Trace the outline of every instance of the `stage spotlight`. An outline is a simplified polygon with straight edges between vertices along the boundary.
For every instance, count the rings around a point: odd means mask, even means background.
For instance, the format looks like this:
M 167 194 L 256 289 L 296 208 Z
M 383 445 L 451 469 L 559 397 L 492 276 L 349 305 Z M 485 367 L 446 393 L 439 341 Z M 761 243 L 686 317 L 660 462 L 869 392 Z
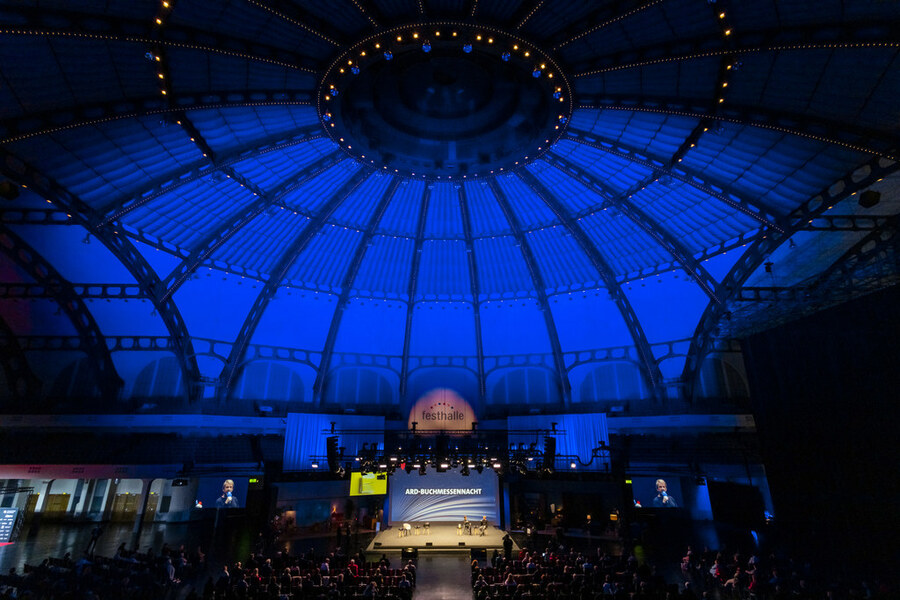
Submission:
M 355 65 L 351 67 L 351 71 L 354 75 L 359 74 L 360 70 L 361 69 L 357 66 Z M 334 96 L 338 95 L 337 91 L 335 91 Z M 384 57 L 388 60 L 390 60 L 391 59 L 386 56 Z
M 473 49 L 473 47 L 471 43 L 465 43 L 462 48 L 465 53 L 471 53 Z
M 384 56 L 385 60 L 389 61 L 393 59 L 393 55 L 392 52 L 388 51 L 386 51 L 385 53 L 384 51 Z
M 311 465 L 312 468 L 314 469 L 318 469 L 319 467 L 318 463 L 317 462 L 313 462 Z
M 501 58 L 504 62 L 508 62 L 509 61 L 511 57 L 511 53 L 507 51 L 502 54 L 501 53 Z
M 502 464 L 500 462 L 496 462 L 494 463 L 493 464 L 493 468 L 498 470 L 502 468 Z
M 576 468 L 576 464 L 575 462 L 571 462 L 570 464 L 570 468 L 574 469 Z
M 428 53 L 432 50 L 432 46 L 429 41 L 426 41 L 422 44 L 422 48 L 423 52 Z
M 539 68 L 535 68 L 532 73 L 532 75 L 534 78 L 538 78 L 540 77 L 542 72 Z

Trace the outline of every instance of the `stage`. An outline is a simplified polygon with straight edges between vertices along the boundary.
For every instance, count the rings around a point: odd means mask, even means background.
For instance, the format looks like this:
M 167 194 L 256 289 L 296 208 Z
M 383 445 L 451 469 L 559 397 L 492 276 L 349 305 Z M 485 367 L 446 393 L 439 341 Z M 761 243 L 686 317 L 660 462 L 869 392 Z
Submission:
M 408 535 L 400 535 L 402 525 L 395 525 L 377 534 L 366 551 L 373 552 L 414 548 L 420 552 L 427 551 L 455 551 L 468 552 L 473 548 L 491 551 L 496 548 L 502 552 L 504 531 L 494 526 L 489 526 L 485 531 L 485 535 L 481 535 L 476 524 L 471 535 L 464 533 L 459 536 L 459 530 L 456 523 L 432 523 L 428 532 L 422 524 L 409 523 L 410 527 Z M 514 551 L 518 550 L 514 543 Z

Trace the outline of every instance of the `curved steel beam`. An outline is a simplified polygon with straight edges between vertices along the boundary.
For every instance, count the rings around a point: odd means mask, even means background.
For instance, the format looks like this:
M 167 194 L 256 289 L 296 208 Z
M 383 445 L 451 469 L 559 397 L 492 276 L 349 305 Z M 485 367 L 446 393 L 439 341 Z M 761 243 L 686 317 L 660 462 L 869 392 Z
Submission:
M 458 189 L 458 199 L 462 217 L 463 231 L 465 239 L 469 272 L 470 286 L 473 298 L 473 312 L 475 331 L 479 386 L 479 401 L 483 404 L 487 401 L 486 378 L 484 366 L 484 357 L 479 297 L 480 293 L 477 263 L 472 232 L 471 218 L 468 208 L 468 201 L 464 185 Z
M 168 276 L 160 284 L 160 297 L 165 300 L 169 298 L 190 276 L 195 270 L 229 239 L 271 206 L 275 204 L 290 190 L 311 180 L 343 159 L 343 155 L 335 151 L 297 173 L 302 179 L 294 181 L 292 177 L 268 194 L 255 190 L 257 199 L 227 220 L 223 221 L 220 226 L 210 231 Z M 239 177 L 237 173 L 230 171 L 229 176 L 233 178 Z M 230 170 L 229 166 L 223 169 Z
M 855 22 L 851 23 L 838 21 L 827 24 L 831 29 L 827 43 L 821 40 L 822 26 L 796 27 L 762 31 L 736 31 L 728 36 L 718 29 L 706 36 L 698 36 L 692 39 L 678 38 L 659 44 L 614 53 L 572 65 L 573 78 L 582 78 L 619 70 L 706 58 L 770 52 L 802 51 L 813 49 L 881 48 L 890 49 L 900 48 L 900 44 L 892 34 L 890 21 Z
M 400 182 L 400 178 L 393 178 L 378 203 L 371 217 L 350 265 L 341 283 L 341 292 L 329 328 L 313 388 L 314 398 L 318 404 L 322 404 L 322 395 L 326 378 L 330 371 L 330 365 L 342 318 L 350 299 L 351 287 L 358 273 L 371 240 L 375 236 L 375 231 L 388 205 Z
M 165 194 L 173 192 L 182 186 L 212 174 L 217 171 L 246 159 L 255 157 L 301 144 L 324 136 L 319 125 L 297 129 L 287 133 L 290 137 L 286 140 L 284 135 L 274 136 L 258 144 L 242 147 L 221 157 L 218 161 L 205 166 L 191 166 L 174 173 L 168 173 L 151 182 L 149 188 L 134 195 L 113 200 L 97 210 L 97 227 L 107 225 L 119 219 L 139 207 Z
M 643 367 L 642 372 L 648 387 L 657 399 L 665 398 L 662 384 L 663 378 L 646 335 L 630 302 L 616 279 L 613 271 L 605 258 L 580 225 L 550 191 L 531 173 L 523 168 L 517 174 L 551 210 L 565 227 L 570 231 L 573 237 L 585 253 L 600 276 L 616 305 L 633 341 L 640 358 L 640 363 Z
M 674 179 L 691 186 L 716 199 L 759 222 L 763 225 L 776 231 L 780 230 L 783 217 L 767 206 L 758 201 L 750 200 L 734 193 L 726 186 L 720 185 L 716 182 L 710 182 L 705 178 L 689 169 L 684 169 L 680 166 L 676 169 L 666 165 L 667 161 L 652 156 L 650 161 L 641 157 L 638 151 L 620 143 L 606 140 L 600 136 L 592 134 L 586 134 L 576 131 L 564 139 L 588 146 L 670 176 Z M 609 147 L 578 137 L 578 135 L 589 135 L 616 147 Z M 725 190 L 726 194 L 716 190 L 712 186 Z M 544 158 L 551 156 L 552 152 L 548 152 Z
M 504 193 L 497 183 L 495 179 L 490 179 L 489 185 L 501 209 L 510 225 L 513 234 L 520 246 L 521 251 L 532 279 L 544 319 L 559 380 L 560 393 L 564 404 L 568 406 L 571 401 L 571 387 L 557 330 L 546 292 L 546 286 L 527 238 L 523 233 L 518 219 Z
M 1 34 L 47 37 L 64 37 L 71 40 L 83 39 L 93 41 L 101 40 L 141 44 L 150 47 L 165 47 L 194 50 L 271 64 L 316 75 L 320 67 L 319 62 L 306 55 L 258 42 L 231 37 L 211 31 L 205 31 L 168 24 L 154 24 L 151 19 L 141 20 L 81 13 L 71 11 L 39 9 L 15 4 L 4 7 L 4 11 L 20 17 L 15 27 L 5 27 L 0 30 Z M 323 47 L 323 54 L 331 55 L 332 49 Z
M 399 397 L 401 403 L 405 401 L 408 383 L 411 336 L 415 303 L 415 294 L 417 286 L 425 228 L 430 199 L 430 191 L 427 185 L 423 191 L 422 202 L 417 224 L 413 259 L 407 293 L 408 299 L 404 335 L 404 340 L 401 364 L 400 385 Z
M 743 284 L 759 267 L 771 253 L 793 234 L 802 229 L 818 216 L 842 200 L 872 185 L 881 179 L 900 170 L 900 162 L 887 161 L 875 157 L 819 192 L 792 212 L 783 232 L 774 232 L 757 240 L 741 257 L 722 281 L 719 288 L 722 304 L 710 303 L 701 317 L 691 343 L 682 377 L 685 387 L 685 395 L 688 400 L 692 399 L 694 386 L 705 358 L 716 339 L 720 320 L 729 314 L 728 304 L 737 296 Z
M 174 354 L 179 363 L 190 399 L 195 399 L 199 393 L 200 373 L 187 329 L 176 304 L 170 300 L 162 300 L 157 293 L 159 278 L 146 260 L 130 242 L 125 234 L 109 226 L 93 229 L 92 234 L 98 238 L 129 272 L 151 301 L 164 323 L 176 349 Z M 96 218 L 93 209 L 83 201 L 50 178 L 46 177 L 5 149 L 0 147 L 0 170 L 10 179 L 26 185 L 36 193 L 51 201 L 65 210 L 75 222 L 90 230 L 91 224 Z
M 554 156 L 554 165 L 575 174 L 580 182 L 594 188 L 600 194 L 608 197 L 612 205 L 655 241 L 678 261 L 682 267 L 714 302 L 720 302 L 716 292 L 717 282 L 682 243 L 658 222 L 629 200 L 633 196 L 656 181 L 659 176 L 655 174 L 637 184 L 632 188 L 618 194 L 582 168 L 561 157 Z
M 41 256 L 39 252 L 5 225 L 0 224 L 0 246 L 13 261 L 33 278 L 40 285 L 52 290 L 52 294 L 75 328 L 88 356 L 96 385 L 104 400 L 112 402 L 117 400 L 124 383 L 118 375 L 103 336 L 91 312 L 72 286 L 55 268 L 50 262 Z
M 650 0 L 645 2 L 633 1 L 629 2 L 621 1 L 603 5 L 588 15 L 579 19 L 576 26 L 581 28 L 577 31 L 564 32 L 568 39 L 555 43 L 553 50 L 558 51 L 569 44 L 574 42 L 603 28 L 620 21 L 662 2 L 664 0 Z M 559 39 L 559 35 L 552 37 Z
M 367 168 L 363 167 L 358 169 L 317 213 L 281 255 L 247 316 L 233 345 L 219 377 L 218 400 L 222 401 L 230 397 L 248 345 L 257 327 L 262 316 L 290 267 L 327 220 L 346 198 L 350 196 L 357 187 L 362 184 L 370 172 Z
M 365 16 L 372 26 L 376 28 L 380 28 L 379 20 L 383 18 L 376 6 L 371 6 L 368 12 L 365 7 L 361 4 L 362 0 L 351 0 L 362 15 Z M 373 16 L 370 12 L 376 14 Z
M 736 105 L 731 102 L 719 103 L 696 99 L 615 95 L 579 95 L 578 109 L 614 110 L 634 112 L 645 112 L 692 118 L 710 122 L 711 128 L 717 123 L 727 123 L 769 130 L 839 146 L 849 149 L 898 161 L 896 154 L 890 154 L 884 149 L 878 149 L 869 145 L 874 141 L 880 142 L 888 149 L 894 142 L 893 138 L 884 131 L 826 119 L 812 115 L 799 115 L 756 105 Z M 577 135 L 597 135 L 591 132 L 580 131 Z M 571 126 L 568 131 L 573 132 Z
M 338 47 L 343 44 L 333 38 L 336 37 L 343 37 L 342 32 L 332 30 L 330 34 L 318 30 L 318 28 L 328 27 L 332 29 L 327 23 L 309 14 L 295 4 L 281 3 L 280 11 L 258 0 L 244 0 L 248 3 L 268 12 L 285 21 L 303 30 L 324 40 L 333 46 Z M 313 21 L 317 24 L 314 26 L 306 21 Z
M 17 403 L 27 403 L 33 407 L 40 398 L 42 383 L 31 369 L 24 351 L 15 334 L 5 319 L 0 315 L 0 361 L 4 371 L 8 388 L 12 393 L 13 400 Z
M 29 113 L 0 121 L 0 145 L 85 126 L 98 125 L 122 119 L 150 116 L 159 116 L 162 124 L 168 125 L 173 115 L 189 111 L 233 107 L 291 106 L 312 106 L 312 92 L 295 91 L 247 90 L 235 90 L 206 93 L 177 93 L 170 91 L 164 99 L 157 96 L 102 102 L 74 107 L 67 107 L 36 113 Z
M 812 292 L 824 285 L 833 274 L 841 272 L 846 279 L 850 280 L 856 268 L 878 256 L 887 247 L 895 246 L 900 220 L 900 213 L 891 217 L 852 246 L 824 271 L 808 286 L 807 290 Z

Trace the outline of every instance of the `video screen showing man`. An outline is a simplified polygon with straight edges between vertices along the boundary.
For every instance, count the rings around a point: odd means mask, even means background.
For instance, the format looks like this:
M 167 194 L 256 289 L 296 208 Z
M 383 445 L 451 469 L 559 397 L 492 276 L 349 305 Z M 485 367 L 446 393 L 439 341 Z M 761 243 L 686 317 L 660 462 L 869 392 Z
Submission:
M 652 501 L 652 506 L 658 508 L 679 508 L 675 498 L 667 493 L 667 485 L 664 479 L 656 479 L 656 495 Z
M 216 501 L 216 508 L 239 508 L 239 503 L 234 494 L 234 481 L 231 479 L 226 479 L 223 483 L 222 488 L 222 492 L 220 496 Z

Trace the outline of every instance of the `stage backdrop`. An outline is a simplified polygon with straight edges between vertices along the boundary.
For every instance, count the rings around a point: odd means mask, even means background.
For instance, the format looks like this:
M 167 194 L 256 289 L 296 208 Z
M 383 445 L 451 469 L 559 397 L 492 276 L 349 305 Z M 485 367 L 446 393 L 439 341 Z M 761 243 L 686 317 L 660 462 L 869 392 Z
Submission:
M 390 524 L 409 522 L 461 522 L 464 515 L 471 521 L 478 522 L 485 515 L 493 526 L 499 522 L 498 509 L 498 480 L 493 470 L 486 470 L 480 475 L 473 469 L 470 475 L 463 477 L 458 470 L 450 470 L 440 474 L 430 469 L 425 476 L 413 471 L 411 475 L 399 470 L 390 478 Z

